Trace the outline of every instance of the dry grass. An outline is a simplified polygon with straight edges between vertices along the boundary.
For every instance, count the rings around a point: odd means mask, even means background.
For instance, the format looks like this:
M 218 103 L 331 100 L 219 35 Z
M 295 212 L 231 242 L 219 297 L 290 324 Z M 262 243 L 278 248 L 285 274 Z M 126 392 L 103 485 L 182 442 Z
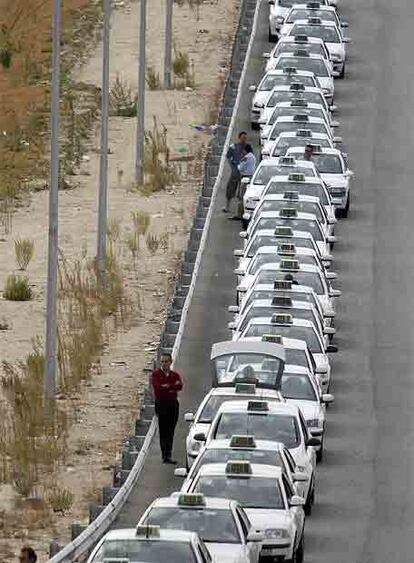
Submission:
M 110 114 L 114 116 L 133 117 L 137 116 L 137 95 L 133 93 L 127 82 L 123 81 L 118 74 L 110 91 Z
M 153 68 L 154 67 L 149 66 L 147 67 L 146 78 L 146 82 L 149 89 L 150 90 L 158 90 L 162 89 L 162 86 L 160 76 L 158 72 L 157 74 Z
M 172 64 L 174 77 L 173 84 L 174 89 L 195 88 L 195 82 L 194 67 L 190 60 L 189 55 L 183 51 L 180 51 L 174 44 L 174 55 Z
M 7 277 L 5 288 L 3 292 L 3 296 L 6 300 L 15 301 L 27 301 L 33 299 L 33 293 L 31 288 L 27 277 L 23 277 L 14 275 L 11 275 Z
M 20 270 L 26 270 L 26 269 L 33 257 L 34 253 L 34 241 L 30 239 L 17 239 L 14 241 L 16 260 Z
M 64 488 L 56 486 L 47 494 L 47 501 L 54 513 L 60 513 L 64 514 L 70 510 L 73 504 L 74 500 L 74 496 L 72 492 Z

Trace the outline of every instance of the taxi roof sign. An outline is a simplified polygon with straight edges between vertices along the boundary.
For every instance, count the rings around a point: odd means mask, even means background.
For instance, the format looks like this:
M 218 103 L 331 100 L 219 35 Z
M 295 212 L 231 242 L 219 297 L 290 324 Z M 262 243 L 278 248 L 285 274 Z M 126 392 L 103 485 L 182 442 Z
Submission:
M 276 344 L 283 345 L 283 337 L 280 335 L 274 335 L 266 334 L 261 337 L 262 342 L 274 343 Z
M 205 504 L 205 499 L 203 494 L 201 493 L 187 493 L 183 494 L 180 494 L 178 498 L 178 503 L 177 501 L 178 506 L 191 506 L 189 507 L 198 506 L 204 506 Z
M 285 243 L 278 245 L 277 249 L 277 253 L 280 255 L 287 255 L 291 256 L 296 254 L 296 248 L 295 244 Z
M 304 182 L 305 180 L 305 175 L 302 173 L 290 173 L 288 177 L 288 181 L 291 182 Z
M 322 152 L 322 148 L 321 145 L 316 144 L 312 144 L 310 143 L 313 149 L 313 153 L 315 154 L 320 153 Z
M 280 215 L 280 217 L 287 218 L 292 218 L 297 217 L 297 209 L 295 208 L 282 208 L 279 213 Z
M 309 120 L 309 116 L 306 114 L 296 114 L 293 116 L 293 120 L 297 122 L 308 122 Z
M 226 474 L 235 475 L 250 475 L 252 472 L 251 466 L 249 461 L 239 460 L 229 460 L 226 465 Z
M 293 323 L 293 319 L 292 315 L 288 314 L 276 314 L 272 315 L 271 320 L 272 324 L 290 325 Z
M 289 156 L 282 156 L 284 157 L 279 157 L 279 165 L 288 166 L 292 166 L 296 164 L 296 160 L 295 157 Z
M 309 52 L 304 49 L 296 49 L 293 54 L 294 56 L 299 57 L 310 57 Z
M 293 237 L 293 231 L 291 227 L 289 226 L 276 226 L 274 231 L 274 235 L 277 237 Z
M 301 83 L 295 82 L 293 82 L 290 86 L 290 90 L 293 91 L 304 91 L 305 89 L 305 85 Z
M 145 538 L 154 537 L 160 537 L 160 526 L 154 525 L 137 525 L 136 530 L 136 536 L 145 537 Z
M 322 23 L 322 22 L 321 18 L 317 17 L 310 17 L 312 18 L 308 18 L 307 23 L 313 25 L 318 25 Z
M 312 9 L 319 9 L 321 5 L 320 6 L 320 2 L 312 1 L 313 2 L 308 2 L 306 5 L 307 8 Z
M 285 259 L 287 260 L 282 260 L 280 263 L 280 268 L 283 270 L 298 271 L 300 268 L 299 261 L 297 260 L 291 260 Z
M 297 43 L 307 43 L 308 41 L 308 36 L 304 34 L 299 34 L 294 36 L 294 42 Z
M 258 411 L 265 412 L 269 410 L 269 406 L 267 401 L 248 401 L 247 408 L 248 411 Z
M 308 102 L 305 100 L 299 98 L 295 98 L 290 102 L 290 106 L 293 107 L 308 107 Z
M 314 135 L 312 135 L 312 131 L 308 129 L 298 129 L 296 133 L 297 138 L 298 137 L 306 138 L 310 138 Z
M 256 447 L 256 444 L 254 436 L 250 435 L 233 435 L 230 440 L 230 447 L 235 448 L 252 448 Z
M 278 295 L 274 297 L 272 301 L 272 305 L 278 307 L 292 307 L 292 300 L 290 296 L 280 295 Z
M 246 394 L 250 394 L 252 395 L 256 393 L 256 387 L 255 383 L 239 382 L 237 382 L 235 388 L 235 393 Z
M 295 74 L 297 73 L 297 69 L 294 67 L 286 67 L 283 69 L 283 73 L 286 74 Z
M 283 290 L 283 291 L 292 289 L 292 282 L 289 280 L 276 280 L 274 283 L 274 289 L 277 290 Z
M 294 190 L 290 190 L 292 191 L 285 191 L 283 195 L 283 198 L 286 200 L 291 200 L 289 201 L 295 200 L 299 200 L 299 192 Z

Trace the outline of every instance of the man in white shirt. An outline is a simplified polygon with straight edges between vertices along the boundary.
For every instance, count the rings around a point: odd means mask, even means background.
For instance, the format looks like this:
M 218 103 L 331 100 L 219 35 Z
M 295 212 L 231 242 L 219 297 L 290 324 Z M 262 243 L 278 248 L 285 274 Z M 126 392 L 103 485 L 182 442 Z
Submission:
M 246 144 L 239 163 L 238 168 L 240 175 L 240 179 L 246 178 L 251 178 L 256 170 L 256 158 L 253 152 L 253 148 L 250 144 Z M 238 210 L 237 215 L 232 218 L 241 220 L 243 213 L 243 200 L 244 194 L 246 190 L 246 185 L 240 181 L 237 195 L 238 199 Z

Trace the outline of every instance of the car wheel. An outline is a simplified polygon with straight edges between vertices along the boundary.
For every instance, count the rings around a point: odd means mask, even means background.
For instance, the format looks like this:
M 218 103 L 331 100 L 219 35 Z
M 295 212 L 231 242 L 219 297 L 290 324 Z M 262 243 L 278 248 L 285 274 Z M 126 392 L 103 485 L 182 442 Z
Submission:
M 339 76 L 340 79 L 344 79 L 345 77 L 345 64 L 344 64 L 341 72 Z
M 298 547 L 295 553 L 294 559 L 294 563 L 303 563 L 304 559 L 304 536 L 303 533 Z
M 324 445 L 323 438 L 321 442 L 321 446 L 320 448 L 316 453 L 316 462 L 319 463 L 323 460 L 323 455 Z
M 271 32 L 271 30 L 269 26 L 268 35 L 268 41 L 271 42 L 276 42 L 277 40 L 277 36 L 273 35 Z
M 254 130 L 259 130 L 260 128 L 260 126 L 258 122 L 255 122 L 251 121 L 251 129 Z
M 242 219 L 242 228 L 243 230 L 247 230 L 249 223 L 249 221 L 244 219 Z
M 346 205 L 342 213 L 342 215 L 345 219 L 348 215 L 348 214 L 350 206 L 350 196 L 348 193 L 348 197 L 347 200 Z
M 306 515 L 307 516 L 311 515 L 312 509 L 315 499 L 315 489 L 314 482 L 312 482 L 312 484 L 308 493 L 308 494 L 305 505 L 304 506 L 304 511 Z

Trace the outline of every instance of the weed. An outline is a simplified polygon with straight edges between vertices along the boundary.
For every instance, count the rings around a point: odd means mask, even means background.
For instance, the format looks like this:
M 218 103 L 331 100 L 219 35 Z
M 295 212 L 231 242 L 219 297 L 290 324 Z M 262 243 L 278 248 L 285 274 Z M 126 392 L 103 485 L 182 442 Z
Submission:
M 148 233 L 146 237 L 146 245 L 152 256 L 154 256 L 158 249 L 160 245 L 160 239 L 156 234 Z
M 173 85 L 175 89 L 183 89 L 187 87 L 194 88 L 195 85 L 194 68 L 193 64 L 190 61 L 189 55 L 183 51 L 180 51 L 174 44 L 173 72 L 175 77 Z
M 64 488 L 56 487 L 51 490 L 47 496 L 47 500 L 54 513 L 56 512 L 64 513 L 70 510 L 73 504 L 74 496 L 72 492 Z
M 109 239 L 114 242 L 118 241 L 120 239 L 121 233 L 121 225 L 119 220 L 117 219 L 110 219 L 107 230 L 108 235 L 108 239 Z
M 143 211 L 132 212 L 132 220 L 135 232 L 139 235 L 145 236 L 150 226 L 151 221 L 151 217 L 147 212 Z
M 10 325 L 5 317 L 3 317 L 0 321 L 0 331 L 6 331 L 10 329 Z
M 136 260 L 139 250 L 139 238 L 136 233 L 136 232 L 132 233 L 128 233 L 125 242 L 132 255 L 134 269 L 136 269 Z
M 30 239 L 17 239 L 14 241 L 15 249 L 16 261 L 18 265 L 20 270 L 25 270 L 33 257 L 34 251 L 34 241 Z
M 146 77 L 146 82 L 148 86 L 149 90 L 160 90 L 162 86 L 159 73 L 156 73 L 152 66 L 148 66 L 147 68 Z
M 14 275 L 11 275 L 7 277 L 5 288 L 3 292 L 3 296 L 6 300 L 15 301 L 27 301 L 33 299 L 33 293 L 31 287 L 30 287 L 28 278 Z
M 126 82 L 120 79 L 118 74 L 110 91 L 109 99 L 110 101 L 110 111 L 112 116 L 135 117 L 137 114 L 137 95 L 133 95 L 132 91 Z

